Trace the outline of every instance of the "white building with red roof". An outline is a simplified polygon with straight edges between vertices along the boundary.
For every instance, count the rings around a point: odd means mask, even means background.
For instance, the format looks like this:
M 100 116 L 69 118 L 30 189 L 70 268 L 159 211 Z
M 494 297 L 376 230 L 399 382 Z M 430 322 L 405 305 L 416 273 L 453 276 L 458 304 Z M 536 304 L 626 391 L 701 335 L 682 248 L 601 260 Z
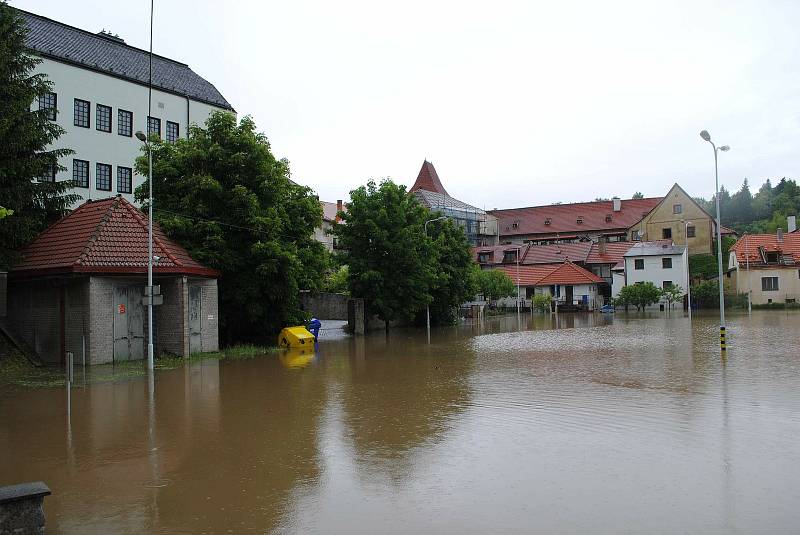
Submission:
M 779 230 L 776 234 L 745 234 L 730 248 L 729 271 L 736 293 L 746 293 L 750 295 L 751 303 L 757 305 L 763 304 L 792 303 L 800 302 L 800 232 L 784 233 Z
M 47 229 L 22 251 L 22 260 L 9 272 L 7 325 L 16 338 L 24 341 L 46 363 L 63 363 L 66 352 L 72 352 L 77 363 L 95 364 L 144 358 L 147 336 L 146 309 L 144 295 L 147 282 L 148 247 L 147 216 L 121 196 L 97 201 L 88 201 Z M 185 249 L 168 238 L 156 225 L 154 229 L 154 284 L 160 286 L 159 306 L 154 306 L 154 342 L 156 354 L 165 353 L 187 356 L 192 353 L 218 350 L 218 322 L 217 271 L 194 260 Z

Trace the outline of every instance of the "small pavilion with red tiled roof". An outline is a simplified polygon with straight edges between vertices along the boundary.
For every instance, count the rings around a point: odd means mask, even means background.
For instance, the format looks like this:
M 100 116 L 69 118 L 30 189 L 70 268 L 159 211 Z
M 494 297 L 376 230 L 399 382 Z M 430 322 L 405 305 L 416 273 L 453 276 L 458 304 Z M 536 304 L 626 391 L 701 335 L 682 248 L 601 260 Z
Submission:
M 72 352 L 76 363 L 94 364 L 144 358 L 147 335 L 147 313 L 144 296 L 147 283 L 148 236 L 146 215 L 121 196 L 97 201 L 88 201 L 47 229 L 22 250 L 22 260 L 9 272 L 8 305 L 8 326 L 36 352 L 44 362 L 63 363 L 66 352 Z M 154 342 L 156 353 L 167 353 L 185 356 L 195 352 L 214 351 L 218 349 L 217 271 L 199 263 L 154 225 L 153 233 L 154 283 L 161 290 L 154 309 Z
M 495 267 L 508 275 L 514 282 L 519 284 L 520 288 L 525 288 L 525 298 L 530 299 L 536 294 L 550 295 L 557 306 L 569 309 L 593 310 L 603 305 L 602 296 L 599 290 L 600 285 L 607 284 L 604 279 L 568 260 L 558 264 L 503 264 Z

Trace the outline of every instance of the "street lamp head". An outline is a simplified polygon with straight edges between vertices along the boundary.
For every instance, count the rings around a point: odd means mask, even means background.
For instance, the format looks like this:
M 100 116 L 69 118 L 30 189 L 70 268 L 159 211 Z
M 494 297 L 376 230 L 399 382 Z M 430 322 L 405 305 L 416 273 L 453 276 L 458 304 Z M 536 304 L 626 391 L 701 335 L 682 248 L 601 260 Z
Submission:
M 136 138 L 143 142 L 147 143 L 147 138 L 145 134 L 141 131 L 137 131 L 135 134 Z
M 706 141 L 710 142 L 711 140 L 710 134 L 705 130 L 704 130 L 700 132 L 700 137 Z
M 719 147 L 719 150 L 725 152 L 729 151 L 730 149 L 730 147 L 726 145 L 722 145 L 724 146 Z

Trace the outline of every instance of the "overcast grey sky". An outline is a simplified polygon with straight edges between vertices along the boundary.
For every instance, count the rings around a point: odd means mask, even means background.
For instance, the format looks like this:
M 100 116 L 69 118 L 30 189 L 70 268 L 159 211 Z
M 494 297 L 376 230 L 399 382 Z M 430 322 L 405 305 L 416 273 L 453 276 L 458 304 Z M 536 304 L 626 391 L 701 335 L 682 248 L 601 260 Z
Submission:
M 676 180 L 694 196 L 713 196 L 713 152 L 697 133 L 707 128 L 715 141 L 733 148 L 720 157 L 721 183 L 735 190 L 747 176 L 754 190 L 768 177 L 797 177 L 800 140 L 800 64 L 800 1 L 709 2 L 589 1 L 464 1 L 407 0 L 402 2 L 301 0 L 281 1 L 156 0 L 154 52 L 185 62 L 215 85 L 242 115 L 250 114 L 270 139 L 276 156 L 289 158 L 294 180 L 313 187 L 324 201 L 342 198 L 369 178 L 389 177 L 410 187 L 425 157 L 433 162 L 448 192 L 461 200 L 487 208 L 592 200 L 599 196 L 663 195 Z M 91 31 L 111 30 L 136 47 L 148 48 L 149 0 L 13 0 L 12 5 Z

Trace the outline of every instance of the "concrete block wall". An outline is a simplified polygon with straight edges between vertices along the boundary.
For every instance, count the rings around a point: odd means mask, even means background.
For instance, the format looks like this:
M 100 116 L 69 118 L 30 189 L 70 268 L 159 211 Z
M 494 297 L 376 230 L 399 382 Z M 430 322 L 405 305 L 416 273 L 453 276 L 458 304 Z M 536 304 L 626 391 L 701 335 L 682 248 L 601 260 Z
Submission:
M 114 280 L 108 277 L 92 276 L 89 282 L 89 304 L 88 327 L 88 351 L 87 364 L 98 364 L 113 362 L 113 323 L 114 319 L 113 298 L 113 288 Z
M 310 313 L 315 317 L 322 320 L 348 320 L 348 296 L 343 294 L 327 293 L 321 293 L 315 296 L 308 293 L 301 293 L 300 298 L 302 308 Z
M 203 352 L 219 351 L 219 327 L 218 304 L 218 288 L 216 279 L 192 279 L 189 284 L 201 286 L 201 322 L 202 344 Z M 189 332 L 188 323 L 188 314 L 186 314 L 187 321 L 186 330 L 187 336 Z
M 12 280 L 9 285 L 8 296 L 8 324 L 15 334 L 23 340 L 47 363 L 60 363 L 61 355 L 59 312 L 59 288 L 54 284 L 46 280 Z
M 158 279 L 154 282 L 160 285 L 161 293 L 164 297 L 163 304 L 157 307 L 158 311 L 156 315 L 157 325 L 156 331 L 158 338 L 156 342 L 156 350 L 160 353 L 169 353 L 181 356 L 187 356 L 189 351 L 188 328 L 188 285 L 185 277 L 176 276 L 168 278 Z
M 73 352 L 75 366 L 82 365 L 84 334 L 85 336 L 87 365 L 89 354 L 89 340 L 88 336 L 89 316 L 89 286 L 87 278 L 79 278 L 67 282 L 64 289 L 65 307 L 65 352 Z

